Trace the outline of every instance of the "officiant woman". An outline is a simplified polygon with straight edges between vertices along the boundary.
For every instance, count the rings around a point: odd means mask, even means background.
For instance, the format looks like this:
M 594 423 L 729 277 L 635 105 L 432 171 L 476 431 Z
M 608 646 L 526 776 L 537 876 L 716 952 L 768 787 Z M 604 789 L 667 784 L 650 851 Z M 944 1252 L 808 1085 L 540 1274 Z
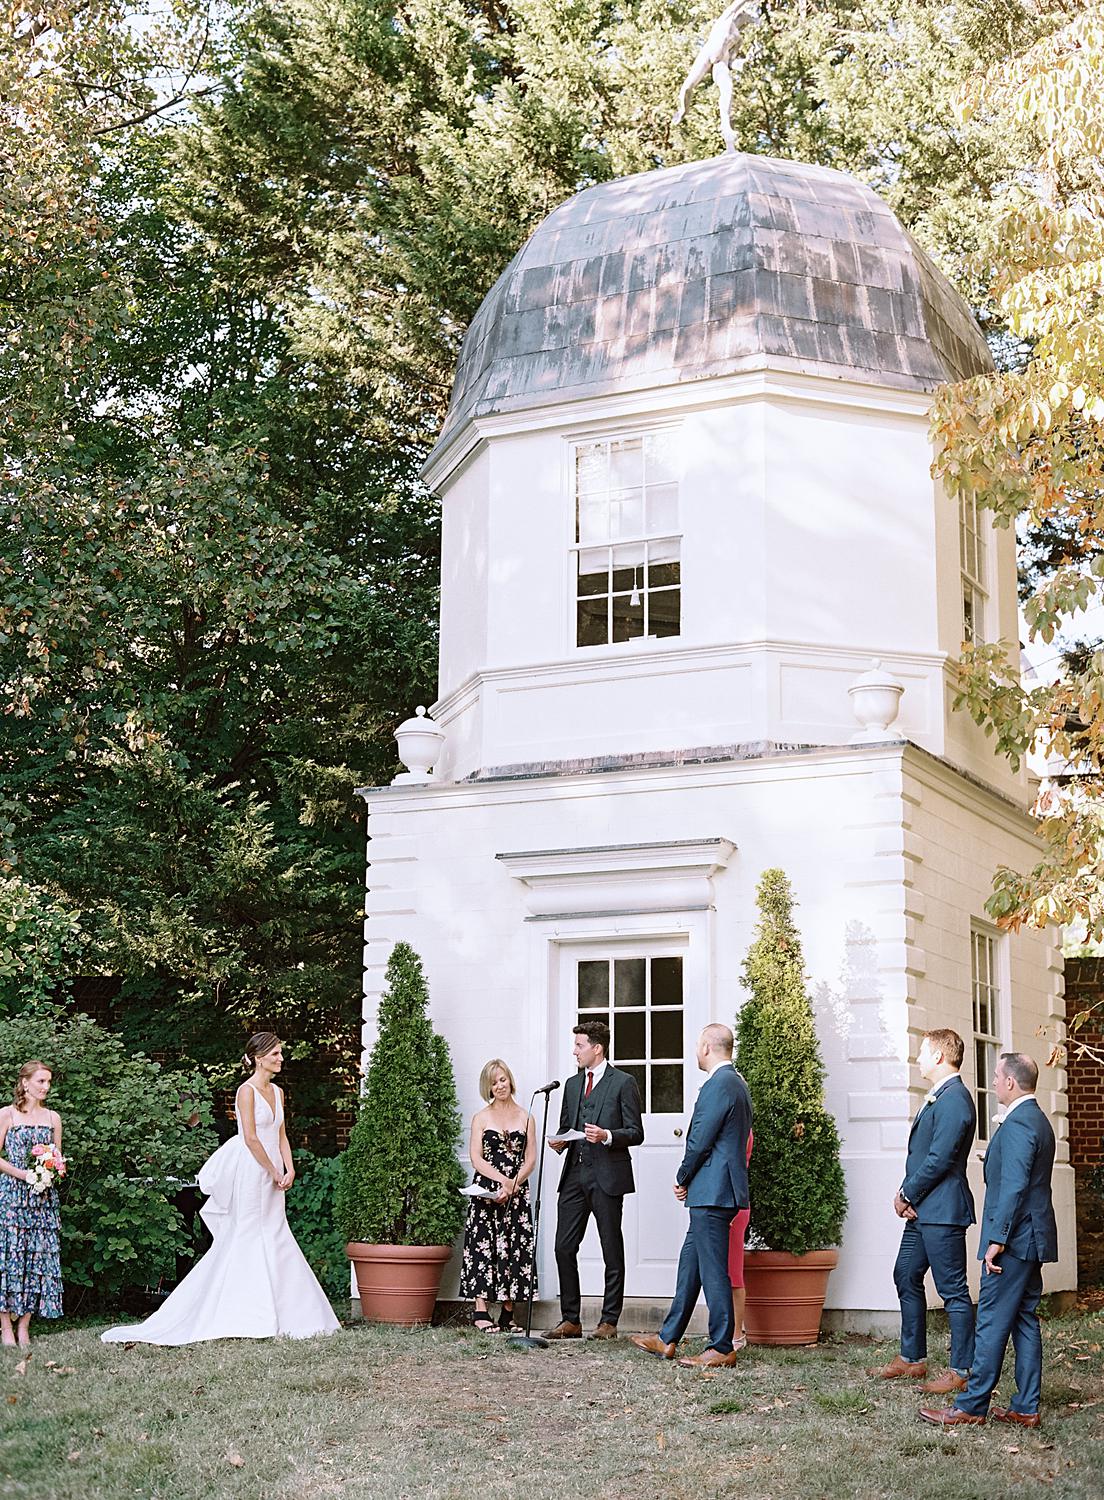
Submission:
M 481 1332 L 519 1331 L 512 1312 L 515 1306 L 529 1297 L 534 1251 L 528 1180 L 536 1164 L 535 1119 L 517 1104 L 514 1076 L 505 1062 L 496 1058 L 487 1063 L 480 1074 L 479 1091 L 486 1104 L 472 1119 L 469 1149 L 474 1184 L 493 1191 L 494 1197 L 470 1199 L 464 1242 L 460 1287 L 460 1298 L 473 1300 L 472 1325 Z M 489 1316 L 488 1302 L 502 1303 L 497 1322 Z

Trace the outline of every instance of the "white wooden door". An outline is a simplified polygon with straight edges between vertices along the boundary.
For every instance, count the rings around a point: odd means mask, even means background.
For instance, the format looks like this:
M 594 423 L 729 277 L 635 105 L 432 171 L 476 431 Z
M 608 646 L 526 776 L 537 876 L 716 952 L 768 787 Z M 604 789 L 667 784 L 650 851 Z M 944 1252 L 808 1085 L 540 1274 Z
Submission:
M 623 1222 L 626 1253 L 626 1296 L 668 1298 L 673 1290 L 677 1261 L 686 1228 L 685 1210 L 674 1197 L 672 1187 L 684 1147 L 685 1131 L 701 1079 L 696 1066 L 696 1040 L 708 1017 L 707 985 L 686 982 L 694 967 L 688 961 L 688 944 L 678 938 L 611 941 L 563 948 L 560 969 L 560 1036 L 569 1039 L 576 1020 L 603 1020 L 611 1029 L 611 1062 L 636 1078 L 642 1099 L 645 1142 L 632 1152 L 636 1192 L 625 1197 Z M 583 1296 L 602 1296 L 604 1272 L 599 1239 L 592 1221 L 579 1254 Z

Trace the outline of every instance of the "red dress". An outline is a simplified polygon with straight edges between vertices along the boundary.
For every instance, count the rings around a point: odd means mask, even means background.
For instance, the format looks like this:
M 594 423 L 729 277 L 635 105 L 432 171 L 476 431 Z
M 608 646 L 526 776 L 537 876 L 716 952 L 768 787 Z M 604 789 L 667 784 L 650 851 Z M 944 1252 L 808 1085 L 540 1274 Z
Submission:
M 746 1232 L 750 1217 L 750 1208 L 745 1208 L 738 1211 L 731 1222 L 729 1243 L 728 1266 L 731 1285 L 735 1289 L 744 1288 L 744 1245 Z M 747 1159 L 750 1164 L 753 1145 L 753 1133 L 749 1132 L 747 1152 Z

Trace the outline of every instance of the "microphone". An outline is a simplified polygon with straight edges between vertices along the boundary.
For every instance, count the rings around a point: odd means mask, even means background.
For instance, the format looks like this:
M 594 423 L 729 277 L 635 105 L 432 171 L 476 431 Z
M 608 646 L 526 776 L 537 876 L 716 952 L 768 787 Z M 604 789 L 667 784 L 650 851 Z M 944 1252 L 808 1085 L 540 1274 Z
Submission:
M 561 1086 L 559 1080 L 553 1080 L 542 1087 L 534 1090 L 534 1095 L 543 1094 L 549 1094 L 557 1089 Z

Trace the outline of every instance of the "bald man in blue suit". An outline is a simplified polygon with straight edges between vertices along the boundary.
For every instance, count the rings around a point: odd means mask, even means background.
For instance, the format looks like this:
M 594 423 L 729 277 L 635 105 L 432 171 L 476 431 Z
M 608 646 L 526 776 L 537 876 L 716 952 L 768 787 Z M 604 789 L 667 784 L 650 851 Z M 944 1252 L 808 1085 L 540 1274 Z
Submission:
M 749 1206 L 747 1163 L 752 1114 L 750 1095 L 744 1077 L 732 1066 L 734 1037 L 729 1027 L 715 1022 L 703 1028 L 697 1047 L 698 1067 L 709 1075 L 699 1092 L 674 1188 L 676 1197 L 688 1207 L 690 1221 L 679 1258 L 674 1299 L 659 1333 L 633 1336 L 630 1342 L 649 1354 L 673 1360 L 700 1293 L 704 1291 L 708 1312 L 708 1346 L 701 1354 L 679 1360 L 683 1366 L 705 1369 L 736 1364 L 734 1342 L 735 1320 L 728 1266 L 729 1228 L 737 1210 Z
M 1037 1311 L 1042 1292 L 1042 1264 L 1058 1260 L 1057 1233 L 1051 1186 L 1055 1149 L 1054 1131 L 1035 1099 L 1038 1069 L 1033 1059 L 1022 1053 L 1005 1053 L 996 1064 L 993 1085 L 999 1103 L 1005 1107 L 1004 1116 L 989 1145 L 984 1166 L 986 1188 L 979 1251 L 983 1266 L 977 1316 L 974 1361 L 967 1387 L 947 1409 L 920 1408 L 920 1417 L 937 1426 L 982 1425 L 988 1416 L 1007 1424 L 1026 1427 L 1040 1426 L 1042 1343 Z M 1008 1408 L 989 1407 L 999 1377 L 1009 1337 L 1014 1347 L 1016 1392 Z

